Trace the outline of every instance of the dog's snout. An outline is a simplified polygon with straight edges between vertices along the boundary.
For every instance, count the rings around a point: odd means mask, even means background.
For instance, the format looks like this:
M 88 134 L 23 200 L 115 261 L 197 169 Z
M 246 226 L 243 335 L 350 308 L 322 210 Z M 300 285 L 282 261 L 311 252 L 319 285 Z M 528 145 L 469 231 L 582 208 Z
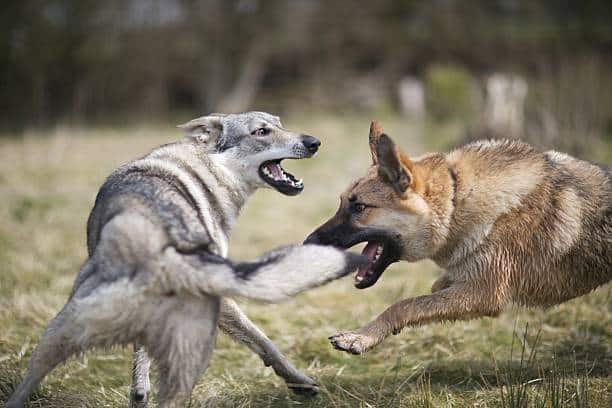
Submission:
M 321 144 L 320 140 L 312 136 L 308 135 L 304 135 L 302 138 L 302 142 L 308 151 L 313 154 L 317 152 L 318 149 Z

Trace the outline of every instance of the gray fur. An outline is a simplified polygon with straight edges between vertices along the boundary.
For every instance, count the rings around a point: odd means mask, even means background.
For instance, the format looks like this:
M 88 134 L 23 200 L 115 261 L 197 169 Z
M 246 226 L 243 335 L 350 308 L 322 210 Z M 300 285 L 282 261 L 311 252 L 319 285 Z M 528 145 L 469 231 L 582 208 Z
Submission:
M 275 250 L 252 262 L 236 263 L 226 259 L 230 232 L 242 206 L 257 188 L 267 186 L 257 173 L 260 164 L 268 160 L 311 157 L 312 153 L 300 147 L 302 136 L 283 129 L 277 117 L 261 112 L 210 116 L 193 120 L 182 126 L 187 134 L 183 140 L 157 148 L 147 155 L 117 169 L 101 187 L 89 218 L 87 241 L 89 256 L 78 275 L 67 303 L 50 324 L 33 354 L 25 378 L 7 403 L 9 407 L 23 406 L 30 393 L 50 370 L 73 355 L 93 347 L 134 344 L 135 352 L 131 406 L 146 406 L 149 387 L 149 355 L 157 364 L 161 372 L 158 388 L 159 406 L 182 406 L 189 399 L 193 386 L 206 368 L 214 346 L 218 324 L 234 338 L 248 346 L 291 385 L 312 388 L 314 383 L 295 369 L 229 298 L 244 297 L 270 302 L 280 301 L 299 292 L 345 275 L 356 267 L 362 258 L 336 249 L 312 245 L 286 247 Z M 253 129 L 268 126 L 272 132 L 266 137 L 252 136 Z

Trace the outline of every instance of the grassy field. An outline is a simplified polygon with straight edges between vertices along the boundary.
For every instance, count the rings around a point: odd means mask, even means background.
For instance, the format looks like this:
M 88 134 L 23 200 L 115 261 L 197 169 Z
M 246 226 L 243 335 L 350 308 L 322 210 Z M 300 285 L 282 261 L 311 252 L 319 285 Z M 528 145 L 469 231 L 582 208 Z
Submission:
M 608 284 L 590 295 L 547 310 L 508 309 L 499 318 L 407 329 L 369 353 L 358 357 L 335 351 L 326 339 L 338 330 L 357 328 L 401 298 L 426 293 L 440 271 L 430 261 L 416 264 L 395 264 L 375 287 L 362 291 L 355 290 L 349 277 L 275 306 L 242 302 L 247 313 L 295 364 L 319 382 L 322 392 L 312 400 L 293 396 L 284 385 L 255 355 L 220 334 L 212 363 L 193 392 L 192 406 L 229 407 L 383 407 L 440 406 L 507 407 L 612 407 L 612 288 Z M 155 127 L 120 129 L 58 129 L 45 134 L 27 134 L 23 138 L 0 140 L 0 388 L 0 403 L 6 399 L 21 377 L 31 353 L 47 323 L 65 302 L 78 268 L 85 258 L 85 224 L 97 190 L 108 173 L 121 163 L 145 153 L 149 148 L 181 136 L 176 129 Z M 336 209 L 339 194 L 353 177 L 362 174 L 369 161 L 367 138 L 369 118 L 355 117 L 286 118 L 288 128 L 302 129 L 323 139 L 323 150 L 314 160 L 285 163 L 287 168 L 304 179 L 307 188 L 300 197 L 286 197 L 271 191 L 258 192 L 244 211 L 232 240 L 231 254 L 234 259 L 248 259 L 279 245 L 300 241 Z M 127 349 L 93 351 L 54 370 L 30 401 L 33 407 L 126 406 L 132 360 Z M 420 143 L 415 127 L 394 118 L 381 118 L 387 131 L 409 152 L 417 153 L 432 145 L 432 137 L 448 138 L 455 128 L 426 129 L 428 143 Z

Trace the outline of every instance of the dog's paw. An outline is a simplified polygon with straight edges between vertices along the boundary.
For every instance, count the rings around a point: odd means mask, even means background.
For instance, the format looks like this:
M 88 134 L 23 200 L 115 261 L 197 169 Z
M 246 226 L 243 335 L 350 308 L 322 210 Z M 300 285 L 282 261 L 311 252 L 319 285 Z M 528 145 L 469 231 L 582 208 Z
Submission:
M 338 350 L 345 351 L 357 355 L 363 354 L 376 345 L 377 341 L 366 335 L 353 332 L 342 332 L 329 337 L 329 339 L 334 348 Z
M 296 375 L 289 379 L 286 379 L 286 383 L 289 389 L 294 393 L 301 396 L 310 397 L 315 396 L 319 391 L 319 386 L 310 378 L 299 372 Z
M 147 392 L 142 390 L 132 390 L 131 394 L 130 395 L 129 408 L 146 408 L 148 407 L 148 403 Z
M 290 390 L 297 395 L 308 397 L 312 397 L 318 394 L 319 390 L 318 384 L 313 382 L 309 383 L 288 383 L 287 385 Z

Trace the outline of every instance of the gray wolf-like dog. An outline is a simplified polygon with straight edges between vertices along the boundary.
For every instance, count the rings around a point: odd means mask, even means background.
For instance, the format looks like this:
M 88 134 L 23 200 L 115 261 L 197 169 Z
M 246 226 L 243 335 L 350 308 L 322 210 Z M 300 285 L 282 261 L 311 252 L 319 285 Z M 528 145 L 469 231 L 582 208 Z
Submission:
M 227 259 L 229 234 L 242 206 L 257 188 L 268 187 L 287 195 L 300 194 L 304 184 L 280 167 L 281 160 L 313 157 L 321 143 L 315 137 L 291 132 L 283 127 L 278 117 L 261 111 L 238 114 L 215 114 L 195 119 L 181 126 L 187 132 L 183 140 L 156 148 L 145 157 L 124 165 L 112 173 L 100 189 L 88 221 L 87 242 L 89 257 L 79 272 L 67 303 L 50 323 L 30 360 L 26 375 L 7 403 L 9 407 L 23 406 L 32 390 L 56 366 L 71 356 L 95 347 L 134 344 L 135 352 L 131 405 L 146 405 L 149 388 L 149 355 L 159 368 L 158 402 L 160 406 L 183 406 L 189 400 L 193 387 L 207 366 L 215 344 L 217 326 L 255 352 L 297 391 L 317 391 L 314 382 L 294 368 L 262 332 L 244 315 L 231 298 L 242 297 L 269 302 L 280 301 L 299 292 L 345 275 L 364 262 L 360 255 L 318 245 L 292 246 L 274 250 L 251 262 L 237 263 Z
M 433 285 L 431 294 L 403 300 L 393 305 L 361 329 L 341 333 L 329 338 L 336 348 L 356 354 L 364 353 L 379 344 L 389 335 L 399 333 L 403 328 L 434 322 L 498 315 L 509 302 L 530 306 L 551 306 L 585 294 L 612 279 L 612 179 L 608 169 L 555 151 L 540 152 L 523 142 L 494 140 L 474 142 L 448 153 L 431 153 L 411 160 L 374 121 L 370 131 L 370 145 L 373 162 L 366 175 L 352 183 L 342 195 L 339 212 L 307 238 L 306 243 L 332 244 L 343 249 L 367 241 L 363 252 L 371 261 L 355 275 L 355 286 L 362 289 L 373 286 L 390 264 L 399 260 L 413 261 L 430 258 L 446 271 Z

